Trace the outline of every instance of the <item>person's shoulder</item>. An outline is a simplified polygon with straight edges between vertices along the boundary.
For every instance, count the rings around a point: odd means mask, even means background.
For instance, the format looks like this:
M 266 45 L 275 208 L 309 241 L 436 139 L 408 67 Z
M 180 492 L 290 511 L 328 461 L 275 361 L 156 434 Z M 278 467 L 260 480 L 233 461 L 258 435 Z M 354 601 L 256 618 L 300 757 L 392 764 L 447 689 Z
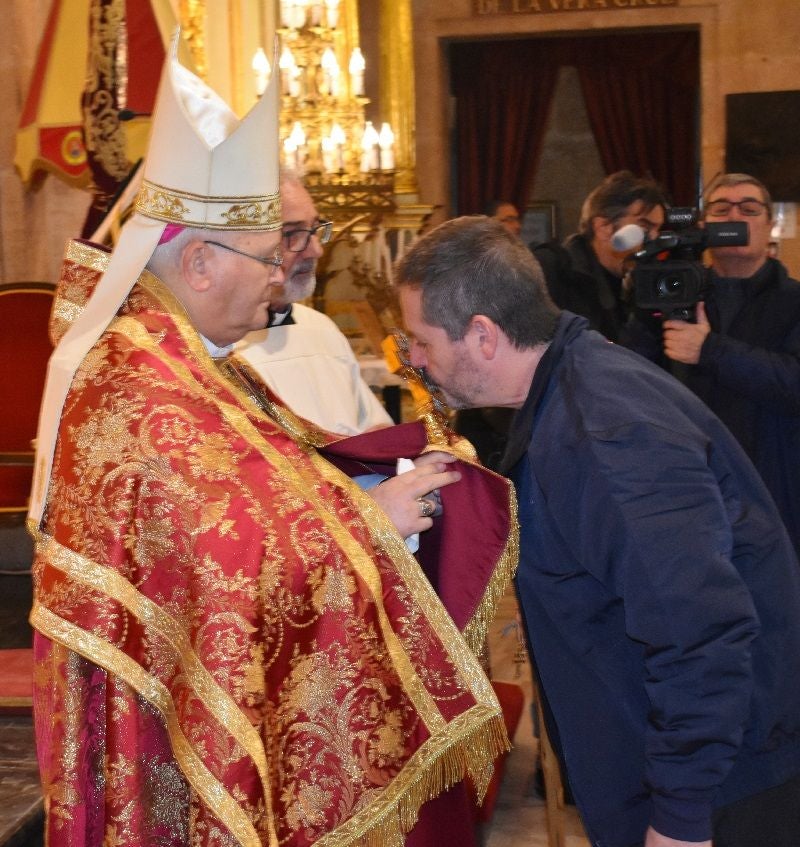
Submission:
M 634 351 L 609 341 L 599 333 L 586 327 L 578 327 L 570 347 L 567 363 L 571 391 L 578 396 L 590 417 L 595 417 L 593 411 L 613 419 L 642 418 L 648 420 L 654 419 L 650 412 L 656 410 L 655 420 L 661 420 L 665 408 L 679 406 L 684 409 L 694 404 L 694 394 L 663 369 Z
M 563 245 L 556 239 L 542 243 L 528 245 L 532 253 L 542 267 L 546 277 L 561 274 L 571 269 L 571 259 L 570 255 Z
M 341 334 L 341 331 L 335 321 L 329 316 L 323 312 L 312 307 L 299 303 L 295 303 L 292 308 L 292 314 L 296 324 L 313 325 L 317 328 L 330 330 Z
M 349 359 L 355 358 L 351 344 L 347 337 L 334 320 L 326 314 L 311 307 L 296 302 L 293 306 L 292 313 L 295 323 L 304 333 L 312 333 L 319 342 L 318 346 L 326 348 L 329 353 Z M 286 329 L 291 330 L 292 326 Z
M 770 260 L 775 263 L 776 268 L 775 273 L 780 291 L 785 291 L 787 295 L 800 303 L 800 280 L 793 278 L 790 274 L 789 270 L 783 263 L 776 259 Z

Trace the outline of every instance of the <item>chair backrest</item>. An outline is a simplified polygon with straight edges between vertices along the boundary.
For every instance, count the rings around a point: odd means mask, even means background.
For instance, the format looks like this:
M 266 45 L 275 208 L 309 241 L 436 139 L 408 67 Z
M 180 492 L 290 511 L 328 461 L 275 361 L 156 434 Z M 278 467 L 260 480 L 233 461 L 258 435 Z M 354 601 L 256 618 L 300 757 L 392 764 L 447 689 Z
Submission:
M 53 349 L 47 332 L 55 288 L 53 284 L 41 282 L 9 283 L 0 285 L 0 443 L 0 509 L 13 508 L 25 508 L 29 489 L 33 458 L 32 442 L 35 437 L 48 360 Z

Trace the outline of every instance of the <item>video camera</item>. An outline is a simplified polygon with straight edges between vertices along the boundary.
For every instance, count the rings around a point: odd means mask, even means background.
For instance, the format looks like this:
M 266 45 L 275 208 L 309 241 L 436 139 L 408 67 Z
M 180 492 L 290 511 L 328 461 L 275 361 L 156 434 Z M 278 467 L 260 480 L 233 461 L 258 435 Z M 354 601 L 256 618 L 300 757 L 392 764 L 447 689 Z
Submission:
M 674 207 L 666 210 L 664 229 L 654 239 L 646 240 L 646 233 L 642 228 L 632 224 L 621 228 L 614 236 L 613 247 L 621 252 L 642 245 L 633 256 L 635 263 L 632 274 L 635 307 L 655 313 L 665 318 L 693 321 L 695 304 L 703 299 L 708 277 L 708 270 L 701 262 L 703 252 L 708 248 L 724 246 L 741 246 L 750 243 L 747 222 L 706 222 L 702 228 L 697 226 L 698 210 L 690 207 Z

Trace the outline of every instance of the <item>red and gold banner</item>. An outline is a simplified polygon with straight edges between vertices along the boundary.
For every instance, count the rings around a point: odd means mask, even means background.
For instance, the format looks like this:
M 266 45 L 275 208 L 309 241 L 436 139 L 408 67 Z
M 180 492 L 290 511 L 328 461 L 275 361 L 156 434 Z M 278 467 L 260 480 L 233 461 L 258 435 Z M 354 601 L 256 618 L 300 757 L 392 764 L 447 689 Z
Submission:
M 177 23 L 167 0 L 53 0 L 36 60 L 17 135 L 15 165 L 25 183 L 30 183 L 37 174 L 50 172 L 73 185 L 88 187 L 92 181 L 90 155 L 105 164 L 114 159 L 117 166 L 111 168 L 115 180 L 145 153 L 150 119 L 168 38 Z

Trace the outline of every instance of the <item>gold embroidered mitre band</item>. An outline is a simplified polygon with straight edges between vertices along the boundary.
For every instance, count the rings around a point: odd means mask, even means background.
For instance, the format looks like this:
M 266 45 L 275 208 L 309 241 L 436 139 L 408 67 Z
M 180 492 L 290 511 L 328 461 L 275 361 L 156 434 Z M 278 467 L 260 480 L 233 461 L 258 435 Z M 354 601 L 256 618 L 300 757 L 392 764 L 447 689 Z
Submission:
M 275 230 L 281 227 L 278 160 L 278 92 L 274 77 L 263 95 L 246 117 L 239 120 L 224 100 L 173 58 L 159 92 L 156 115 L 145 165 L 143 183 L 135 204 L 138 213 L 160 221 L 204 228 L 242 230 Z
M 258 230 L 273 230 L 281 227 L 281 209 L 278 194 L 255 196 L 225 197 L 207 197 L 174 190 L 151 182 L 144 179 L 135 203 L 136 211 L 146 216 L 171 223 L 215 229 Z

